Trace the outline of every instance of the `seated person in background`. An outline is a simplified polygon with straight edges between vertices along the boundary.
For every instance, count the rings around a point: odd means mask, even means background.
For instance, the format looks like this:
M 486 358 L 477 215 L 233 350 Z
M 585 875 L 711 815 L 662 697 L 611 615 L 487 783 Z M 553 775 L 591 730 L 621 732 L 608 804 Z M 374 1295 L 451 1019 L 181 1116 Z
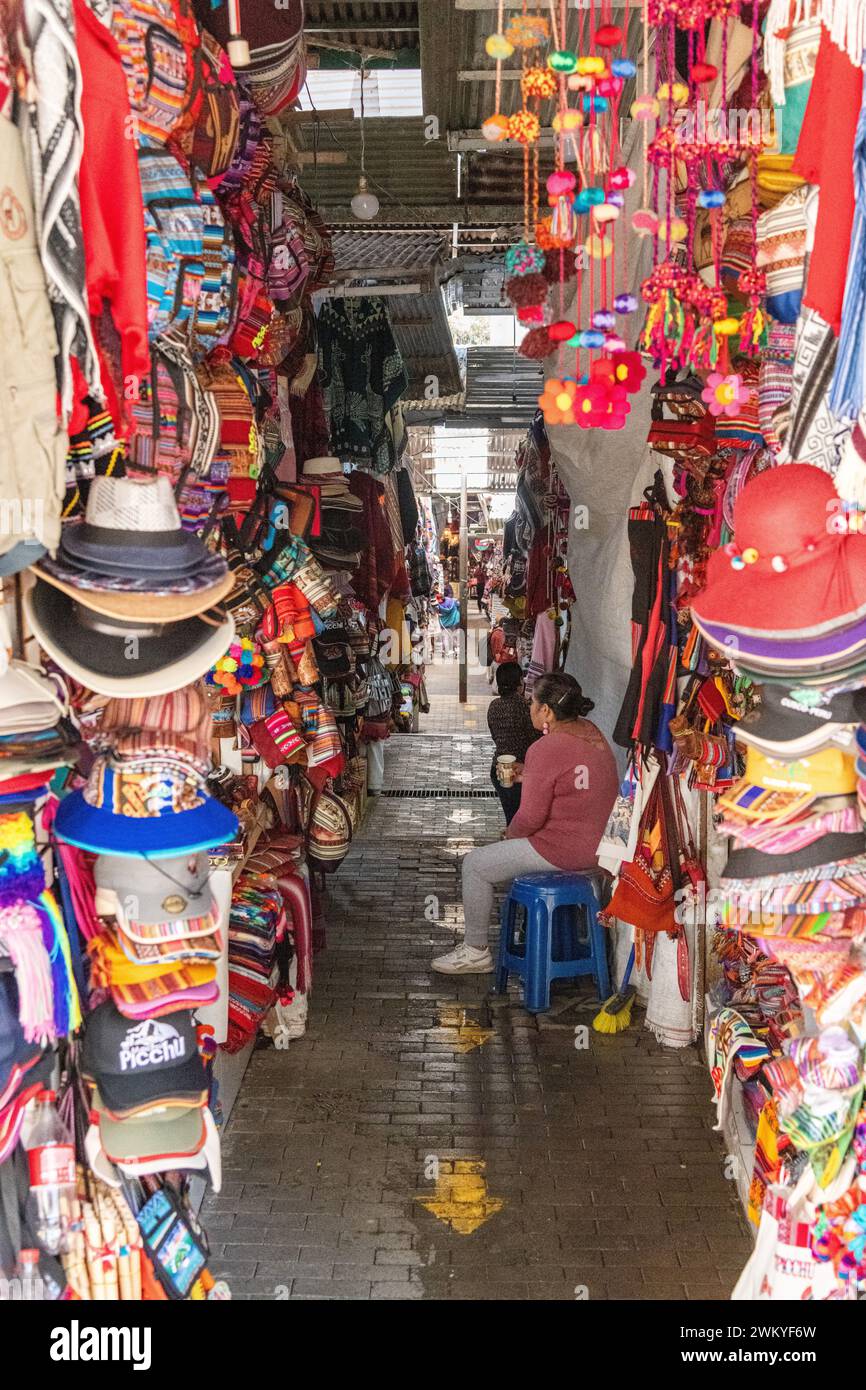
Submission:
M 494 742 L 495 750 L 491 776 L 508 826 L 519 809 L 521 798 L 521 784 L 516 778 L 512 785 L 503 785 L 497 775 L 497 759 L 505 755 L 513 756 L 518 764 L 523 765 L 529 747 L 541 736 L 533 724 L 523 690 L 523 674 L 518 662 L 507 662 L 496 667 L 496 681 L 499 697 L 491 701 L 487 714 L 488 727 Z
M 541 676 L 535 685 L 530 710 L 533 727 L 546 736 L 529 747 L 522 775 L 521 808 L 505 831 L 503 841 L 473 849 L 463 860 L 464 943 L 432 961 L 432 969 L 443 974 L 491 973 L 496 968 L 487 942 L 496 887 L 510 884 L 515 877 L 529 873 L 560 870 L 570 872 L 597 868 L 596 851 L 620 786 L 614 754 L 600 730 L 585 717 L 593 707 L 574 678 L 558 671 Z

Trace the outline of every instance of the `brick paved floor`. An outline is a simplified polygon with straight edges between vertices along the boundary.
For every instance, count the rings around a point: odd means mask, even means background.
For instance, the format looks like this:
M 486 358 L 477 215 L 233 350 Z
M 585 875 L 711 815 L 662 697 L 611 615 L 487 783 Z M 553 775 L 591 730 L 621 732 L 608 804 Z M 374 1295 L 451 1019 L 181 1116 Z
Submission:
M 462 853 L 499 833 L 499 804 L 471 796 L 488 785 L 489 744 L 457 722 L 455 668 L 431 679 L 439 705 L 421 736 L 394 738 L 388 748 L 385 788 L 466 787 L 465 800 L 379 799 L 331 888 L 327 950 L 317 957 L 309 1032 L 286 1051 L 255 1051 L 224 1141 L 224 1188 L 204 1209 L 216 1273 L 227 1276 L 237 1298 L 273 1299 L 641 1300 L 727 1298 L 750 1248 L 718 1136 L 712 1133 L 708 1075 L 696 1051 L 670 1052 L 659 1048 L 640 1022 L 613 1039 L 589 1033 L 589 1047 L 576 1047 L 575 1027 L 590 1023 L 596 1006 L 589 996 L 566 991 L 554 1000 L 562 1009 L 536 1021 L 522 1009 L 515 993 L 502 1002 L 488 997 L 489 980 L 440 978 L 429 971 L 430 956 L 453 942 L 461 923 L 457 873 Z M 475 1199 L 439 1209 L 443 1218 L 487 1207 L 487 1219 L 471 1234 L 461 1234 L 422 1205 L 455 1196 Z

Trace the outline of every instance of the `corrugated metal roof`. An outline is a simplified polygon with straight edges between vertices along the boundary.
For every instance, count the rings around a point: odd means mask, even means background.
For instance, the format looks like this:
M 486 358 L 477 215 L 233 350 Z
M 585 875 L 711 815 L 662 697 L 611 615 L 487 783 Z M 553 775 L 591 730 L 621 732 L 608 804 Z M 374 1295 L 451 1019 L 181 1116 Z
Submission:
M 371 187 L 380 200 L 384 215 L 398 218 L 408 224 L 436 222 L 435 209 L 456 200 L 456 158 L 448 152 L 446 139 L 426 139 L 424 118 L 373 118 L 366 121 L 366 168 Z M 340 166 L 309 164 L 304 171 L 304 187 L 321 209 L 327 221 L 329 209 L 346 210 L 356 191 L 361 164 L 360 121 L 324 121 L 304 125 L 305 144 L 308 150 L 346 151 L 349 163 Z
M 421 397 L 433 398 L 453 395 L 462 389 L 462 381 L 441 290 L 435 287 L 430 293 L 419 295 L 402 295 L 389 298 L 388 305 L 394 332 L 409 373 L 410 383 L 407 395 L 410 399 Z
M 344 46 L 359 50 L 397 51 L 418 46 L 418 0 L 306 0 L 305 31 L 309 45 Z
M 337 272 L 344 273 L 367 270 L 406 271 L 414 275 L 435 277 L 447 261 L 449 241 L 443 232 L 434 230 L 403 233 L 373 229 L 369 231 L 337 231 L 332 239 Z
M 473 424 L 486 423 L 490 428 L 525 429 L 531 422 L 538 408 L 538 398 L 543 389 L 544 376 L 542 363 L 523 357 L 513 349 L 494 347 L 471 347 L 467 353 L 466 396 L 466 419 Z

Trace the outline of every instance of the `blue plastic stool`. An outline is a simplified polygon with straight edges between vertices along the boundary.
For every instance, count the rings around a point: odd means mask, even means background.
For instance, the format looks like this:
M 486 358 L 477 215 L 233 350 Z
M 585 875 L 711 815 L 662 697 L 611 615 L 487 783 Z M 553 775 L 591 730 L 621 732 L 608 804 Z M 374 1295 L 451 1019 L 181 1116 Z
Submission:
M 597 917 L 601 906 L 599 895 L 599 876 L 593 874 L 549 872 L 516 877 L 502 906 L 500 943 L 495 992 L 506 992 L 509 973 L 516 973 L 524 982 L 524 1003 L 528 1012 L 539 1013 L 550 1009 L 550 986 L 553 979 L 591 975 L 596 983 L 600 999 L 606 999 L 611 994 L 605 936 Z M 526 908 L 526 931 L 524 950 L 518 950 L 514 940 L 518 904 Z

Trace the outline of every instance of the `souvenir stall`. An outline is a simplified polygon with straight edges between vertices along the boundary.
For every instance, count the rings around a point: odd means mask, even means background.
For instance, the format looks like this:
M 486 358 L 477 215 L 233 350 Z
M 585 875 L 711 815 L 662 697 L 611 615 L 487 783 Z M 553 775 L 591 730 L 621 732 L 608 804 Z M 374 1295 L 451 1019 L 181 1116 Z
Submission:
M 555 3 L 500 16 L 487 50 L 497 61 L 496 102 L 484 134 L 524 146 L 525 235 L 507 254 L 506 292 L 529 331 L 520 351 L 545 361 L 544 413 L 555 461 L 573 502 L 589 509 L 588 535 L 571 537 L 582 658 L 620 698 L 600 721 L 623 749 L 624 786 L 599 851 L 615 878 L 607 919 L 616 927 L 624 987 L 633 971 L 649 996 L 646 1022 L 663 1042 L 679 1046 L 705 1033 L 715 1105 L 758 1240 L 734 1297 L 852 1299 L 862 1286 L 864 1005 L 862 776 L 861 521 L 864 497 L 861 202 L 862 48 L 859 11 L 849 4 L 703 4 L 652 0 L 620 27 L 601 4 L 590 7 L 576 52 L 563 47 L 564 11 Z M 523 108 L 510 118 L 498 113 L 503 61 L 521 63 Z M 607 636 L 613 614 L 631 609 L 631 651 Z M 555 133 L 554 170 L 540 175 L 540 134 L 549 125 Z M 619 119 L 628 83 L 631 126 L 623 145 Z M 611 564 L 594 588 L 587 568 L 606 556 Z M 628 507 L 627 550 L 614 539 Z M 573 644 L 570 667 L 588 685 Z M 775 1261 L 781 1245 L 797 1260 Z
M 413 601 L 406 559 L 419 522 L 403 470 L 399 399 L 406 380 L 381 303 L 332 301 L 317 319 L 312 298 L 333 272 L 329 236 L 279 144 L 278 119 L 305 81 L 301 0 L 269 8 L 228 0 L 20 0 L 4 8 L 0 36 L 0 119 L 6 187 L 0 247 L 8 296 L 3 368 L 8 410 L 0 450 L 3 514 L 0 661 L 2 844 L 0 923 L 0 1274 L 38 1298 L 205 1299 L 231 1296 L 208 1272 L 207 1239 L 195 1213 L 204 1183 L 220 1187 L 220 1133 L 257 1037 L 283 1048 L 302 1033 L 327 911 L 326 875 L 340 866 L 363 815 L 368 776 L 365 752 L 386 738 L 400 709 L 402 663 L 381 651 L 387 623 Z M 361 349 L 374 345 L 363 420 L 353 416 Z

